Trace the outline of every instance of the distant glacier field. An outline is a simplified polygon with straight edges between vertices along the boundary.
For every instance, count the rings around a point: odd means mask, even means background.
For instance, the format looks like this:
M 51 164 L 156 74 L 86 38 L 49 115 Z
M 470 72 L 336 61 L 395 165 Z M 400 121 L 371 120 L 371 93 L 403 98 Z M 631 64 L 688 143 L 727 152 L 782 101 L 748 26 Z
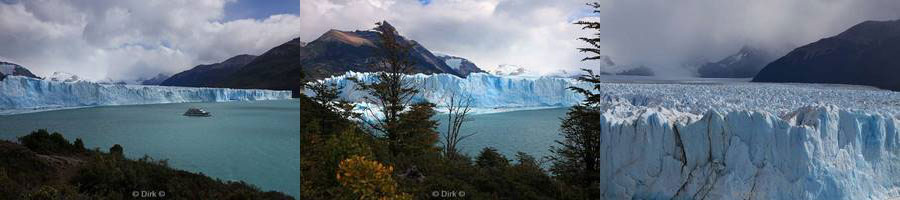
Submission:
M 153 104 L 168 103 L 207 102 L 243 101 L 260 100 L 272 100 L 291 99 L 291 91 L 282 91 L 247 89 L 209 88 L 199 88 L 133 85 L 124 85 L 102 84 L 84 81 L 72 82 L 51 81 L 18 76 L 9 76 L 0 82 L 0 114 L 12 114 L 80 107 L 119 105 Z
M 866 87 L 841 85 L 756 83 L 736 81 L 713 81 L 698 79 L 677 81 L 616 80 L 601 84 L 596 92 L 606 97 L 604 115 L 599 122 L 604 124 L 603 149 L 603 165 L 600 176 L 609 181 L 600 185 L 608 199 L 644 198 L 655 199 L 887 199 L 900 197 L 900 93 Z M 496 76 L 485 74 L 474 74 L 464 79 L 450 75 L 419 75 L 409 76 L 423 91 L 416 99 L 440 104 L 451 94 L 473 97 L 473 106 L 480 111 L 525 109 L 539 107 L 568 107 L 579 103 L 585 98 L 566 89 L 572 86 L 586 88 L 593 86 L 568 78 Z M 365 94 L 355 90 L 355 84 L 346 78 L 353 77 L 362 81 L 375 81 L 374 73 L 350 73 L 321 81 L 344 86 L 344 99 L 359 102 Z M 541 130 L 553 130 L 544 126 Z

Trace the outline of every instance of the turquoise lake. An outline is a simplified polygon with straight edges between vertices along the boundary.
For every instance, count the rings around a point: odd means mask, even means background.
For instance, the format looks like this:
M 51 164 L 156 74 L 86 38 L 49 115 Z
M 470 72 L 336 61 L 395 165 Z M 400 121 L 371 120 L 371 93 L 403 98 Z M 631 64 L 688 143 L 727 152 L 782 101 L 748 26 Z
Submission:
M 0 139 L 15 141 L 17 137 L 27 134 L 36 129 L 47 129 L 52 132 L 59 132 L 69 139 L 82 138 L 87 147 L 106 150 L 114 144 L 122 144 L 128 157 L 138 158 L 146 154 L 157 159 L 167 159 L 172 167 L 193 172 L 201 172 L 207 175 L 225 180 L 241 180 L 258 186 L 265 190 L 275 190 L 297 197 L 300 189 L 299 170 L 299 103 L 295 100 L 210 103 L 189 103 L 96 107 L 0 116 Z M 463 127 L 463 133 L 477 133 L 460 143 L 459 149 L 474 158 L 485 146 L 495 148 L 512 160 L 519 150 L 540 159 L 550 154 L 549 148 L 560 138 L 558 131 L 561 118 L 565 116 L 566 108 L 517 111 L 475 115 Z M 189 107 L 201 107 L 212 113 L 213 117 L 186 117 L 181 115 Z M 441 123 L 446 123 L 446 115 L 434 116 Z M 445 125 L 441 124 L 438 129 L 445 132 Z
M 68 139 L 83 138 L 86 147 L 106 150 L 114 144 L 122 144 L 127 157 L 136 158 L 148 155 L 156 159 L 168 159 L 171 167 L 194 172 L 201 172 L 209 176 L 225 180 L 241 180 L 255 185 L 266 191 L 274 190 L 298 197 L 300 188 L 299 162 L 299 101 L 295 100 L 210 103 L 190 103 L 95 107 L 13 115 L 0 116 L 0 139 L 16 141 L 16 137 L 25 135 L 36 129 L 46 129 L 52 132 L 60 132 Z M 212 113 L 213 117 L 186 117 L 181 115 L 190 107 L 201 107 Z
M 515 111 L 489 114 L 471 115 L 472 121 L 466 122 L 461 130 L 462 134 L 476 133 L 474 135 L 460 142 L 459 147 L 462 152 L 467 154 L 474 159 L 484 147 L 491 147 L 495 148 L 509 159 L 515 160 L 516 153 L 520 151 L 530 154 L 540 161 L 545 156 L 550 155 L 550 147 L 556 144 L 555 140 L 560 140 L 559 129 L 562 119 L 565 115 L 568 108 L 556 108 L 550 109 Z M 434 118 L 442 124 L 438 127 L 442 134 L 446 131 L 447 115 L 439 115 Z M 546 162 L 544 166 L 549 166 Z

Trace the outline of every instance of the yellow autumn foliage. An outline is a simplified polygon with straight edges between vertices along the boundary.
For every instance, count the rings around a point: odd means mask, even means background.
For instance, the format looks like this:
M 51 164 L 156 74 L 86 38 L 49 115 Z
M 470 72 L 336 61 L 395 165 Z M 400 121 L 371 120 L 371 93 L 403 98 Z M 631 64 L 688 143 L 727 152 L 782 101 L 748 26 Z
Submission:
M 376 161 L 366 159 L 364 156 L 354 156 L 340 162 L 338 170 L 336 175 L 338 180 L 344 188 L 350 190 L 362 200 L 407 200 L 412 199 L 411 195 L 398 191 L 398 185 L 392 177 L 393 167 L 383 165 Z

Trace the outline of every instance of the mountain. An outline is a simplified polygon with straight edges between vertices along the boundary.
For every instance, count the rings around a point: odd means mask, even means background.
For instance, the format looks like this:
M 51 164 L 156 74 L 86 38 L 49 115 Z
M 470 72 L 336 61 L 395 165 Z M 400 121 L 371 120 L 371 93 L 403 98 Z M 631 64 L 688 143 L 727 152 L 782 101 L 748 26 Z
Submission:
M 213 86 L 235 88 L 250 88 L 291 90 L 298 94 L 301 81 L 306 80 L 315 80 L 342 74 L 348 71 L 367 72 L 379 71 L 381 69 L 371 64 L 383 59 L 378 55 L 382 47 L 378 32 L 372 31 L 347 31 L 331 30 L 306 45 L 297 38 L 273 48 L 253 60 L 233 74 Z M 399 39 L 402 44 L 410 45 L 410 58 L 414 64 L 413 72 L 429 74 L 438 73 L 447 73 L 462 77 L 464 75 L 457 72 L 419 43 L 413 40 L 409 40 L 401 36 Z M 387 22 L 383 22 L 381 28 L 397 31 Z M 306 77 L 301 79 L 301 74 Z
M 752 81 L 756 82 L 790 82 L 850 84 L 873 86 L 886 89 L 900 91 L 900 37 L 900 20 L 892 21 L 867 21 L 856 25 L 834 37 L 826 38 L 793 50 L 785 56 L 767 65 Z
M 466 59 L 461 57 L 443 54 L 438 54 L 434 54 L 444 63 L 452 69 L 458 74 L 463 76 L 467 76 L 472 73 L 480 73 L 485 72 L 476 65 L 470 61 Z
M 158 85 L 169 86 L 202 87 L 213 87 L 225 80 L 258 56 L 251 55 L 239 55 L 230 58 L 222 62 L 213 64 L 199 65 L 189 70 L 184 71 L 174 75 L 163 81 Z
M 39 78 L 26 68 L 14 63 L 4 62 L 0 61 L 0 80 L 4 79 L 7 76 L 24 76 L 34 78 Z
M 581 76 L 582 75 L 581 71 L 571 71 L 563 69 L 559 69 L 552 72 L 545 74 L 544 76 L 548 77 L 563 78 L 576 78 Z
M 50 76 L 46 78 L 51 81 L 68 82 L 76 82 L 81 80 L 79 76 L 69 73 L 56 71 L 58 72 L 52 72 L 54 73 Z
M 654 71 L 650 68 L 645 66 L 642 66 L 629 69 L 628 69 L 614 74 L 616 75 L 620 75 L 639 76 L 653 76 L 655 75 Z
M 148 79 L 139 79 L 138 82 L 139 83 L 142 85 L 159 85 L 170 77 L 170 76 L 167 75 L 162 73 L 160 73 L 156 76 Z
M 699 77 L 708 78 L 748 78 L 753 77 L 764 67 L 775 58 L 769 53 L 760 49 L 748 46 L 743 46 L 737 53 L 727 57 L 717 62 L 705 64 L 698 69 Z
M 515 76 L 522 75 L 526 74 L 527 71 L 522 67 L 515 65 L 502 64 L 495 68 L 489 71 L 489 73 L 494 75 L 501 76 Z

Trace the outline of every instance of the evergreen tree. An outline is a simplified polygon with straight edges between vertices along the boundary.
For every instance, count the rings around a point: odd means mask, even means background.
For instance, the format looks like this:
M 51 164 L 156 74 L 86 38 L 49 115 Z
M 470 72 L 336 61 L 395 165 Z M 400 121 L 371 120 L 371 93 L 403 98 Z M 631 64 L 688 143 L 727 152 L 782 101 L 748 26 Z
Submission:
M 557 142 L 559 146 L 551 147 L 552 156 L 550 158 L 552 162 L 551 170 L 557 177 L 561 181 L 584 189 L 590 198 L 599 198 L 596 184 L 600 182 L 599 169 L 601 164 L 603 129 L 601 120 L 603 116 L 602 95 L 593 93 L 591 90 L 574 87 L 570 89 L 586 96 L 586 100 L 580 104 L 570 108 L 562 122 L 560 130 L 563 140 Z M 590 70 L 586 70 L 588 74 L 578 79 L 590 83 L 600 82 L 600 77 L 594 74 Z M 600 89 L 596 83 L 594 90 Z
M 600 32 L 601 26 L 599 22 L 595 21 L 586 21 L 582 20 L 574 23 L 574 24 L 582 26 L 582 29 L 589 29 L 594 31 L 593 36 L 591 37 L 581 37 L 577 39 L 580 40 L 590 45 L 590 47 L 578 48 L 579 52 L 587 53 L 591 54 L 591 55 L 582 59 L 582 61 L 600 60 L 611 66 L 615 64 L 609 56 L 603 54 L 600 49 L 601 34 Z M 599 2 L 593 2 L 586 4 L 591 8 L 593 13 L 599 13 L 601 5 Z
M 73 145 L 74 145 L 76 151 L 78 152 L 82 152 L 86 150 L 83 142 L 80 138 L 76 138 Z
M 584 194 L 576 196 L 583 196 L 589 199 L 597 199 L 601 198 L 600 188 L 597 184 L 601 181 L 599 175 L 602 159 L 603 129 L 601 121 L 604 110 L 602 106 L 603 96 L 592 92 L 602 90 L 600 84 L 603 80 L 590 70 L 584 69 L 587 74 L 577 78 L 581 81 L 593 84 L 593 88 L 570 87 L 571 90 L 586 97 L 585 101 L 580 104 L 570 108 L 562 122 L 559 133 L 563 136 L 563 141 L 556 141 L 558 145 L 550 148 L 553 155 L 549 156 L 552 163 L 550 171 L 555 174 L 558 180 L 575 187 Z M 598 60 L 605 61 L 607 65 L 614 65 L 611 59 L 600 51 L 600 23 L 595 21 L 577 21 L 575 25 L 581 25 L 583 29 L 589 29 L 594 31 L 593 37 L 583 37 L 577 38 L 591 46 L 577 49 L 581 52 L 591 54 L 581 60 L 584 61 Z M 596 2 L 586 4 L 596 13 L 600 12 L 601 3 Z
M 397 154 L 409 152 L 409 148 L 418 148 L 424 143 L 435 144 L 437 135 L 433 128 L 436 127 L 437 122 L 430 119 L 434 114 L 434 105 L 429 103 L 413 105 L 412 98 L 419 92 L 416 88 L 413 81 L 405 76 L 412 73 L 414 64 L 410 58 L 411 44 L 401 38 L 395 28 L 386 22 L 379 22 L 374 30 L 379 33 L 379 44 L 382 60 L 374 64 L 383 71 L 377 72 L 377 79 L 372 83 L 368 83 L 357 80 L 353 80 L 359 86 L 360 90 L 365 91 L 370 95 L 364 98 L 369 103 L 376 105 L 383 117 L 374 121 L 364 120 L 370 127 L 382 135 L 372 134 L 387 140 L 391 154 Z M 370 114 L 374 115 L 374 111 L 370 110 Z
M 121 156 L 123 155 L 124 151 L 123 147 L 121 145 L 117 144 L 116 144 L 109 149 L 110 154 Z

